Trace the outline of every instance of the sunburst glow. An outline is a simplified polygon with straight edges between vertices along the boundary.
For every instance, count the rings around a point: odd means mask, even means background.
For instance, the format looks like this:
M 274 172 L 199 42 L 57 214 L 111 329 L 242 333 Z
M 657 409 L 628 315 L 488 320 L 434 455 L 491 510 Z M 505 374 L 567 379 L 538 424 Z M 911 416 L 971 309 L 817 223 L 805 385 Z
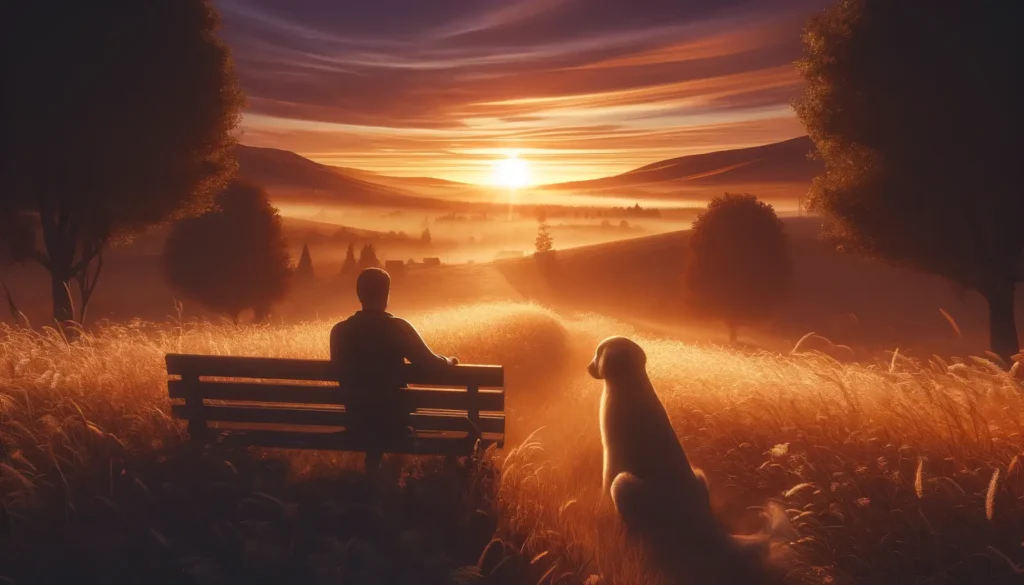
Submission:
M 528 161 L 524 159 L 519 158 L 517 153 L 511 153 L 504 159 L 498 161 L 494 164 L 493 177 L 494 184 L 508 188 L 515 189 L 524 187 L 528 185 L 530 180 L 530 170 Z

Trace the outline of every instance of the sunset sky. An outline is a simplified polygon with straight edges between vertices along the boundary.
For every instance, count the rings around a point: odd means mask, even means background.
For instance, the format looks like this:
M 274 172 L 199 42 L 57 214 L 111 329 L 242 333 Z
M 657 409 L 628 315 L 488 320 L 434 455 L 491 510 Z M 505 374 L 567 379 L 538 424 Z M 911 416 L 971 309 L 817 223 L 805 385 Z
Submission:
M 232 48 L 248 103 L 242 143 L 291 150 L 323 163 L 367 169 L 393 175 L 428 176 L 477 183 L 489 183 L 495 161 L 514 151 L 530 163 L 532 183 L 549 183 L 610 175 L 666 158 L 779 141 L 803 134 L 788 105 L 799 85 L 792 63 L 799 55 L 799 33 L 807 17 L 830 3 L 824 0 L 215 0 L 224 20 L 224 38 Z

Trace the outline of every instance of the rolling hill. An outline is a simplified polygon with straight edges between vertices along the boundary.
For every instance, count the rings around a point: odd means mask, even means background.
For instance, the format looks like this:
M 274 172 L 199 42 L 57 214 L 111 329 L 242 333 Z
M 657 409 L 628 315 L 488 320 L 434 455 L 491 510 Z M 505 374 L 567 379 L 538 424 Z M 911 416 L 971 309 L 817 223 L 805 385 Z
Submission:
M 422 196 L 398 187 L 375 182 L 347 174 L 341 169 L 320 164 L 289 151 L 239 145 L 237 149 L 240 173 L 243 177 L 263 185 L 275 199 L 297 199 L 326 203 L 422 209 L 448 209 L 450 202 Z
M 795 341 L 808 332 L 816 332 L 837 342 L 879 349 L 927 348 L 944 354 L 967 355 L 987 348 L 987 304 L 976 292 L 964 291 L 939 276 L 897 268 L 855 255 L 840 253 L 817 238 L 822 224 L 820 218 L 784 218 L 790 244 L 794 270 L 793 293 L 772 321 L 758 328 L 753 338 Z M 556 251 L 557 271 L 546 277 L 540 274 L 533 258 L 502 260 L 493 264 L 523 296 L 574 311 L 592 311 L 666 327 L 690 327 L 702 321 L 685 306 L 683 277 L 689 230 Z M 1017 291 L 1018 327 L 1024 330 L 1024 286 Z M 949 314 L 959 328 L 952 327 L 941 312 Z
M 479 202 L 486 203 L 495 200 L 493 189 L 483 186 L 430 177 L 416 177 L 392 176 L 366 170 L 347 167 L 329 167 L 340 175 L 396 189 L 410 193 L 414 193 L 419 196 L 458 202 Z
M 617 175 L 598 179 L 540 186 L 535 189 L 537 194 L 549 193 L 562 201 L 563 205 L 574 205 L 572 195 L 619 197 L 659 201 L 702 201 L 728 190 L 749 191 L 769 200 L 796 199 L 804 194 L 812 179 L 820 170 L 820 163 L 807 158 L 813 145 L 806 136 L 774 144 L 668 159 Z M 265 186 L 276 199 L 311 201 L 326 203 L 417 209 L 446 209 L 457 203 L 488 207 L 497 199 L 492 190 L 486 187 L 429 177 L 408 177 L 390 176 L 366 170 L 321 164 L 289 151 L 240 145 L 237 150 L 242 175 Z
M 766 189 L 774 193 L 805 190 L 813 178 L 821 169 L 820 163 L 807 157 L 814 147 L 809 138 L 805 136 L 777 143 L 755 147 L 687 156 L 656 162 L 622 174 L 599 179 L 548 185 L 542 189 L 562 192 L 569 191 L 592 195 L 620 196 L 624 194 L 641 195 L 657 198 L 693 198 L 709 192 L 718 192 L 726 188 L 750 187 L 756 190 Z

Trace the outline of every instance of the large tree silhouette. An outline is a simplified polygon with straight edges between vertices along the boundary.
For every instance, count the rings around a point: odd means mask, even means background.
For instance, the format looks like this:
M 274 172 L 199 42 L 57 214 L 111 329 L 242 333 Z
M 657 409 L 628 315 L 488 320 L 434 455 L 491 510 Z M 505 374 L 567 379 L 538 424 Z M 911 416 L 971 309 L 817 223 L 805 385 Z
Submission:
M 939 275 L 975 290 L 987 299 L 990 311 L 991 350 L 1006 359 L 1020 349 L 1014 319 L 1015 286 L 1023 275 L 1020 267 L 1024 245 L 1024 192 L 1018 171 L 1022 130 L 1016 88 L 1021 86 L 1021 38 L 1016 3 L 997 0 L 912 2 L 908 0 L 845 0 L 809 22 L 804 37 L 805 57 L 799 65 L 807 87 L 794 106 L 824 162 L 825 173 L 815 180 L 807 203 L 833 220 L 830 235 L 841 247 Z
M 59 322 L 74 319 L 71 289 L 76 284 L 80 295 L 78 320 L 82 321 L 101 270 L 104 248 L 166 219 L 201 213 L 234 170 L 232 132 L 239 120 L 242 97 L 236 83 L 228 49 L 214 36 L 220 21 L 208 0 L 97 0 L 93 1 L 55 0 L 43 2 L 3 2 L 0 11 L 3 51 L 0 99 L 0 214 L 32 213 L 42 244 L 22 251 L 21 258 L 36 261 L 50 272 L 54 316 Z
M 240 312 L 251 307 L 261 316 L 267 314 L 270 305 L 285 296 L 292 274 L 287 244 L 282 234 L 282 222 L 277 209 L 272 206 L 265 192 L 253 183 L 236 180 L 216 198 L 216 207 L 203 215 L 178 221 L 174 224 L 166 242 L 162 259 L 165 276 L 172 287 L 210 309 L 223 314 L 237 322 Z
M 781 222 L 770 205 L 757 200 L 753 195 L 726 194 L 711 201 L 706 210 L 700 213 L 693 224 L 685 275 L 690 304 L 704 315 L 722 320 L 729 329 L 730 341 L 736 342 L 738 327 L 754 324 L 769 317 L 790 291 L 792 272 L 788 242 Z

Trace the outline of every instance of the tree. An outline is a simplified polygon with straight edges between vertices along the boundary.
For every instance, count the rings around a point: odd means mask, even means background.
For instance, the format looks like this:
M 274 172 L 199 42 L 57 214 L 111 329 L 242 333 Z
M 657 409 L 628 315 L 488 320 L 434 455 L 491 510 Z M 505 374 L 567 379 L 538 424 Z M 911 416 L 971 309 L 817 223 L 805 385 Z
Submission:
M 432 239 L 431 233 L 429 228 L 425 228 L 421 234 L 421 243 L 427 246 L 431 245 Z
M 350 242 L 347 249 L 346 257 L 342 266 L 341 273 L 344 276 L 354 275 L 358 270 L 358 265 L 354 251 L 354 244 Z
M 279 213 L 271 204 L 267 195 L 260 187 L 242 180 L 235 180 L 215 200 L 216 206 L 204 215 L 180 220 L 173 225 L 164 248 L 162 262 L 165 275 L 170 285 L 184 295 L 194 299 L 211 310 L 224 314 L 237 322 L 240 313 L 247 308 L 255 309 L 259 317 L 266 314 L 269 305 L 285 296 L 292 274 L 291 263 Z
M 377 257 L 375 249 L 372 244 L 365 244 L 361 250 L 357 265 L 360 270 L 375 267 L 379 268 L 382 265 Z
M 538 256 L 543 256 L 551 253 L 553 246 L 553 239 L 550 233 L 550 228 L 547 222 L 547 214 L 545 209 L 541 208 L 537 211 L 538 231 L 535 241 L 535 254 Z
M 0 74 L 5 89 L 0 94 L 0 185 L 0 214 L 33 213 L 42 242 L 24 255 L 50 272 L 54 318 L 60 322 L 75 319 L 71 290 L 77 284 L 79 298 L 77 319 L 82 322 L 103 265 L 104 249 L 165 220 L 202 213 L 235 170 L 233 131 L 239 122 L 243 97 L 237 85 L 228 48 L 215 37 L 220 19 L 208 0 L 99 0 L 92 2 L 58 0 L 51 2 L 4 2 L 0 17 L 5 56 Z
M 699 214 L 692 227 L 685 278 L 691 305 L 703 314 L 723 320 L 728 327 L 731 343 L 736 341 L 738 327 L 753 324 L 768 317 L 789 292 L 792 276 L 789 248 L 782 224 L 771 206 L 748 194 L 727 194 L 711 201 L 707 208 Z
M 304 244 L 298 265 L 295 272 L 295 279 L 299 282 L 308 282 L 313 280 L 314 276 L 314 271 L 310 253 L 308 246 Z
M 1015 3 L 998 0 L 913 2 L 905 0 L 845 0 L 810 21 L 804 35 L 804 57 L 798 66 L 807 86 L 794 105 L 824 164 L 824 174 L 815 179 L 806 205 L 832 219 L 828 236 L 842 248 L 880 258 L 897 265 L 933 273 L 979 292 L 989 304 L 991 350 L 1006 359 L 1018 351 L 1019 342 L 1014 322 L 1015 283 L 1022 281 L 1024 194 L 1019 181 L 1019 142 L 1022 131 L 1015 88 L 1021 85 L 1019 20 Z

